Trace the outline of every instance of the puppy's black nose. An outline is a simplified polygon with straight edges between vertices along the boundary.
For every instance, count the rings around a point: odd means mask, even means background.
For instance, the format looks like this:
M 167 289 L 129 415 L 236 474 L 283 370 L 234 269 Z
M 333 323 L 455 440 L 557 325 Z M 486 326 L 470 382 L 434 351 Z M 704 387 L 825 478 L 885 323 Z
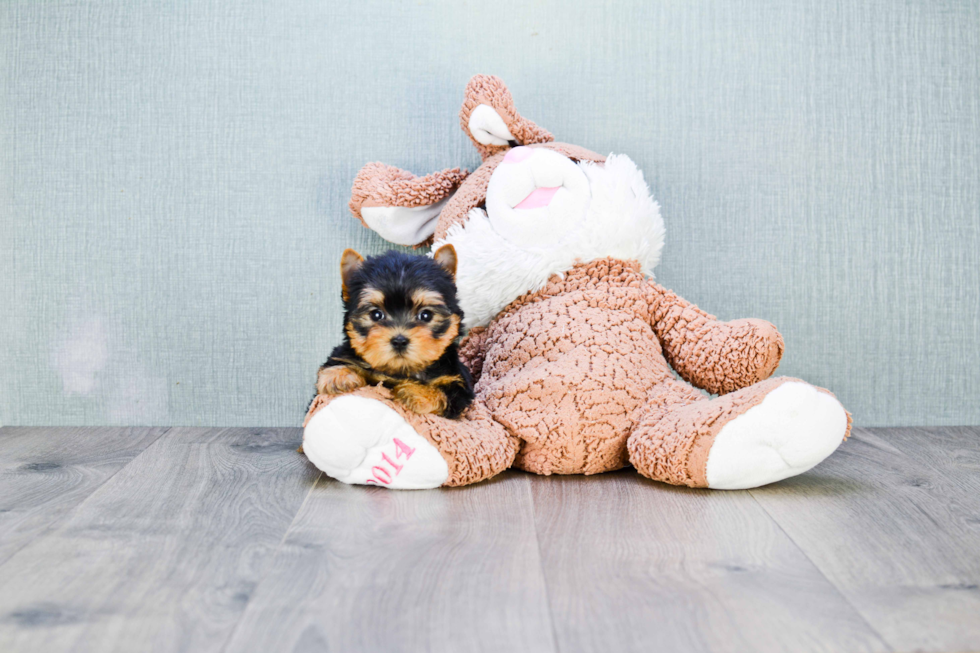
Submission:
M 399 352 L 404 351 L 407 347 L 410 341 L 406 336 L 400 334 L 391 338 L 390 342 L 392 346 L 395 350 Z

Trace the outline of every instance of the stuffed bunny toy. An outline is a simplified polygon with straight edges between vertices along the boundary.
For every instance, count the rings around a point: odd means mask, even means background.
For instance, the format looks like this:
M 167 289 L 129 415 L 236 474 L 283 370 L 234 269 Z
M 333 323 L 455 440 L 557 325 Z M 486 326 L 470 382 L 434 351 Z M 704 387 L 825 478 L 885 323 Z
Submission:
M 458 257 L 456 283 L 468 333 L 460 344 L 460 354 L 474 377 L 476 399 L 459 420 L 408 412 L 382 387 L 366 387 L 341 396 L 320 395 L 312 402 L 304 427 L 304 452 L 317 467 L 340 482 L 406 489 L 467 485 L 488 479 L 512 466 L 538 474 L 596 474 L 632 465 L 640 474 L 665 483 L 715 489 L 753 488 L 803 473 L 827 458 L 850 433 L 850 415 L 830 392 L 794 378 L 771 378 L 783 353 L 783 340 L 773 324 L 757 319 L 718 320 L 652 280 L 666 235 L 659 208 L 635 163 L 621 153 L 602 156 L 575 145 L 554 142 L 552 135 L 517 113 L 509 91 L 498 77 L 477 75 L 468 83 L 459 119 L 484 161 L 472 175 L 455 168 L 419 177 L 379 162 L 366 165 L 355 178 L 349 207 L 356 218 L 390 242 L 402 245 L 453 244 Z

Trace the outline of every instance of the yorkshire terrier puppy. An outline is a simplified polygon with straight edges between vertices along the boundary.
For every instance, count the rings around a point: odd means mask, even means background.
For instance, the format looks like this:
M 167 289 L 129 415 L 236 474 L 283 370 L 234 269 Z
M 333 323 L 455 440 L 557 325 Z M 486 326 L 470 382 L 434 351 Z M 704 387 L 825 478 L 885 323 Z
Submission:
M 335 348 L 318 373 L 317 394 L 343 394 L 362 386 L 381 384 L 390 389 L 395 400 L 416 413 L 457 418 L 473 400 L 472 380 L 468 370 L 460 361 L 455 341 L 464 315 L 457 302 L 454 280 L 457 259 L 453 245 L 444 245 L 431 258 L 392 252 L 366 259 L 352 249 L 344 250 L 341 261 L 342 294 L 345 310 L 344 342 Z

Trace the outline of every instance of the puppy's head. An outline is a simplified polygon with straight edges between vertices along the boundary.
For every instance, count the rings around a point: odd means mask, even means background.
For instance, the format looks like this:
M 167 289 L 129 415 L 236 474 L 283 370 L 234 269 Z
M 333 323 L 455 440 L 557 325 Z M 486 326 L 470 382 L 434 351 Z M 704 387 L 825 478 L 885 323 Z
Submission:
M 458 334 L 463 314 L 457 303 L 455 284 L 456 254 L 452 245 L 444 245 L 430 258 L 391 251 L 382 255 L 365 259 L 352 249 L 345 250 L 341 259 L 342 294 L 345 306 L 345 331 L 355 351 L 373 368 L 384 373 L 405 375 L 420 371 L 439 359 Z

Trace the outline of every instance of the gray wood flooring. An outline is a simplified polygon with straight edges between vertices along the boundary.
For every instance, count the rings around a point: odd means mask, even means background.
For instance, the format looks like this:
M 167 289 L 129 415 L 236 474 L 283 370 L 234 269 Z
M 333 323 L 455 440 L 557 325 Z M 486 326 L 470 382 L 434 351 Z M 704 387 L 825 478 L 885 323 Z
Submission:
M 858 429 L 832 458 L 808 474 L 757 490 L 738 492 L 698 491 L 652 483 L 629 470 L 595 477 L 537 477 L 513 471 L 474 487 L 414 493 L 345 486 L 323 476 L 296 453 L 300 429 L 6 428 L 0 429 L 0 651 L 443 651 L 468 653 L 478 651 L 980 651 L 980 428 Z

